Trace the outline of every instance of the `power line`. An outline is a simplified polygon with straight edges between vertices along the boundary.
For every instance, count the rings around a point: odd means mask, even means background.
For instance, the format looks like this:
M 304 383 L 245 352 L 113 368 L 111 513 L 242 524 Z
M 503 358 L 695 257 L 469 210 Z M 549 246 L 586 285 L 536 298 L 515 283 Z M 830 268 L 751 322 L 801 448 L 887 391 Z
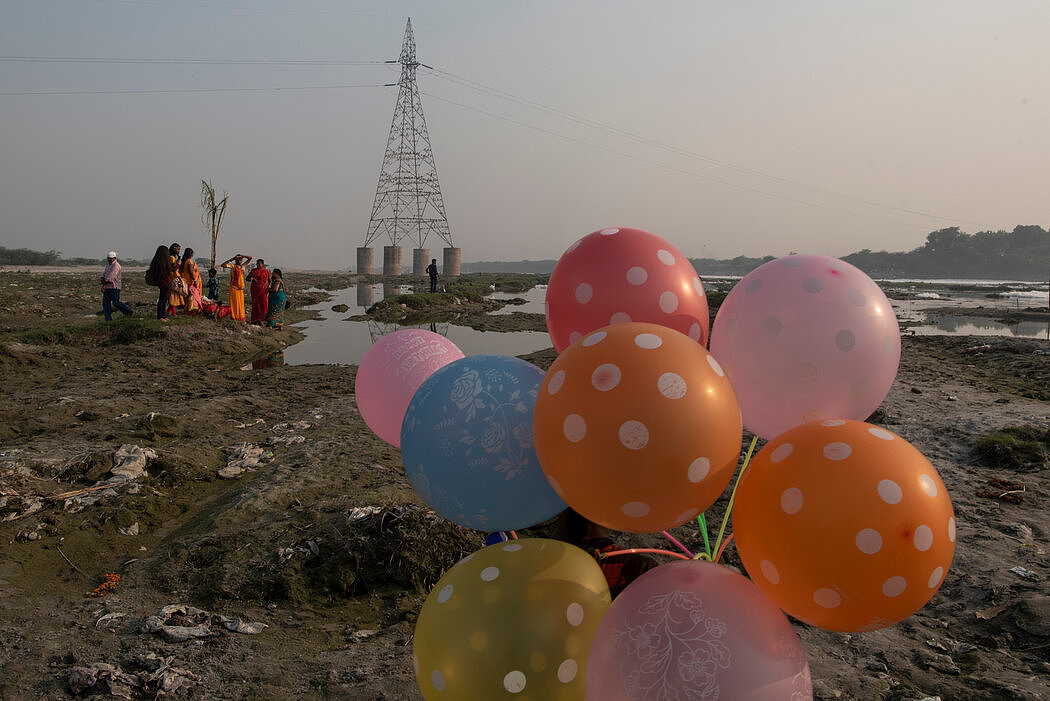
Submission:
M 421 92 L 431 98 L 530 129 L 605 152 L 669 171 L 678 173 L 726 186 L 814 208 L 891 224 L 900 224 L 888 219 L 816 203 L 721 179 L 636 156 L 587 141 L 579 138 L 566 135 L 504 116 L 447 99 L 431 93 Z M 938 219 L 963 223 L 973 223 L 947 217 L 935 217 Z
M 182 7 L 200 9 L 243 11 L 260 13 L 297 14 L 329 16 L 370 17 L 387 19 L 391 16 L 385 14 L 357 12 L 313 10 L 250 7 L 234 5 L 219 5 L 200 3 L 163 1 L 157 0 L 96 0 L 96 2 L 106 2 L 131 5 L 139 7 L 145 6 L 164 7 Z
M 246 88 L 220 88 L 208 89 L 204 88 L 176 89 L 118 90 L 83 90 L 61 91 L 34 91 L 0 92 L 0 96 L 55 95 L 110 95 L 133 94 L 159 94 L 200 93 L 289 91 L 330 90 L 364 88 L 389 87 L 389 84 L 362 84 L 358 85 L 291 86 L 281 86 Z
M 918 210 L 891 205 L 817 187 L 677 147 L 600 122 L 539 103 L 449 72 L 424 66 L 443 80 L 593 129 L 667 152 L 785 185 L 890 211 L 944 221 L 971 224 L 975 223 Z M 172 65 L 253 65 L 352 66 L 397 64 L 397 61 L 364 60 L 346 61 L 323 59 L 218 59 L 31 56 L 0 56 L 1 62 L 114 64 Z M 645 159 L 457 102 L 426 92 L 435 99 L 488 116 L 623 157 L 726 186 L 820 209 L 892 223 L 888 220 L 771 192 Z M 278 86 L 247 88 L 220 88 L 36 91 L 20 91 L 0 92 L 0 97 L 12 96 L 159 94 L 298 91 L 390 87 L 394 84 L 376 84 L 303 86 Z
M 90 57 L 40 56 L 0 56 L 0 62 L 45 63 L 123 64 L 133 64 L 208 65 L 285 65 L 330 66 L 384 65 L 397 62 L 372 60 L 350 61 L 343 61 L 319 59 L 206 59 L 184 58 L 136 58 Z
M 728 169 L 821 194 L 850 200 L 870 206 L 928 218 L 974 224 L 922 211 L 883 203 L 810 185 L 779 176 L 670 145 L 615 127 L 538 103 L 445 71 L 434 69 L 436 75 L 457 84 L 586 126 L 604 131 L 645 145 Z

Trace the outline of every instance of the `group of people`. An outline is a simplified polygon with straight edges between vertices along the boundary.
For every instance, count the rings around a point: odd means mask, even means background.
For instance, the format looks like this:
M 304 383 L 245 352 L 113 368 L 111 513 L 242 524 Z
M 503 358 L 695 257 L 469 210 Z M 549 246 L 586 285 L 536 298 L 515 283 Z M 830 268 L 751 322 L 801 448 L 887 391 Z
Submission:
M 242 254 L 237 254 L 220 265 L 230 271 L 230 296 L 231 318 L 246 321 L 244 298 L 245 281 L 250 281 L 251 315 L 251 323 L 269 326 L 275 328 L 283 328 L 284 314 L 287 304 L 287 298 L 282 272 L 279 268 L 267 269 L 263 259 L 257 259 L 255 267 L 245 271 L 253 257 Z
M 191 247 L 184 250 L 177 242 L 169 246 L 159 245 L 146 274 L 147 282 L 158 287 L 157 318 L 163 321 L 180 312 L 186 314 L 213 313 L 220 307 L 219 284 L 216 267 L 209 268 L 206 286 L 203 282 Z M 237 254 L 219 266 L 229 270 L 229 316 L 237 321 L 246 322 L 244 289 L 246 280 L 250 281 L 251 309 L 251 323 L 282 329 L 287 298 L 281 269 L 268 270 L 263 260 L 258 259 L 254 268 L 246 272 L 251 256 Z M 111 316 L 107 309 L 104 289 L 104 310 L 108 321 Z M 121 310 L 118 293 L 114 306 Z M 115 253 L 111 252 L 111 263 L 115 263 Z M 118 286 L 119 291 L 119 264 L 117 264 Z M 206 297 L 201 297 L 206 288 Z

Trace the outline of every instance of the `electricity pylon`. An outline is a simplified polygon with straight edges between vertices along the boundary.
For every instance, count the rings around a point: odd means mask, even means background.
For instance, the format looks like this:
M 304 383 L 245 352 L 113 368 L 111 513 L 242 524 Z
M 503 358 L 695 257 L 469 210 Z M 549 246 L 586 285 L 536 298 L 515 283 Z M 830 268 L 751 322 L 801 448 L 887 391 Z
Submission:
M 398 95 L 364 246 L 368 247 L 380 236 L 387 236 L 392 246 L 398 246 L 406 236 L 421 250 L 432 232 L 443 239 L 450 248 L 453 244 L 439 185 L 435 163 L 416 80 L 416 69 L 420 65 L 417 61 L 411 19 L 407 23 L 399 62 L 402 66 Z

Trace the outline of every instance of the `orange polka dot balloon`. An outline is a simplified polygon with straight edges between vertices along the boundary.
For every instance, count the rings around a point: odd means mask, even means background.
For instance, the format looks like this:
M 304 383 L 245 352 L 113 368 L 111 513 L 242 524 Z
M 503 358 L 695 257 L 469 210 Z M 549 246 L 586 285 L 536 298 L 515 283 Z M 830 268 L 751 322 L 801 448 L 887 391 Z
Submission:
M 535 405 L 533 429 L 539 463 L 555 491 L 563 500 L 586 518 L 612 529 L 643 533 L 672 528 L 696 517 L 716 500 L 730 480 L 738 460 L 742 434 L 740 411 L 733 388 L 718 363 L 704 348 L 682 333 L 658 324 L 631 322 L 603 327 L 568 347 L 554 362 L 543 380 Z
M 956 527 L 951 500 L 936 470 L 916 448 L 894 433 L 861 421 L 826 420 L 802 424 L 776 437 L 756 454 L 740 483 L 733 512 L 734 537 L 740 557 L 754 582 L 785 612 L 805 622 L 826 629 L 847 632 L 876 630 L 900 621 L 921 608 L 941 586 L 954 554 Z

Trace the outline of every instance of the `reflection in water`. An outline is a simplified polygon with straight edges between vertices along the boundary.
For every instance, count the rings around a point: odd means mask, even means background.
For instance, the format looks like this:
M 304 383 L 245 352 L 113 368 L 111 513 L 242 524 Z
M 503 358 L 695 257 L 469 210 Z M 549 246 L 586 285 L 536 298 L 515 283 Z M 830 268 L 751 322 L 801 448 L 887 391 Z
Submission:
M 1050 339 L 1050 322 L 1024 321 L 1013 324 L 1007 324 L 981 317 L 974 317 L 939 315 L 925 315 L 925 322 L 905 328 L 902 332 L 915 335 L 958 335 L 981 336 L 1009 336 L 1016 337 Z
M 401 325 L 395 322 L 381 322 L 369 319 L 366 323 L 368 327 L 370 337 L 373 344 L 383 337 L 399 330 L 412 328 L 419 329 L 425 329 L 443 336 L 448 337 L 449 333 L 450 323 L 446 322 L 424 324 L 416 325 Z
M 373 321 L 348 321 L 349 317 L 362 316 L 372 304 L 383 299 L 389 294 L 401 294 L 409 291 L 411 287 L 375 284 L 356 286 L 335 292 L 332 299 L 309 308 L 323 318 L 295 324 L 306 335 L 305 339 L 285 350 L 286 362 L 291 365 L 310 364 L 357 364 L 376 340 L 399 329 L 410 328 L 428 329 L 449 339 L 466 355 L 489 354 L 517 356 L 549 348 L 552 344 L 547 332 L 484 332 L 446 322 L 427 323 L 413 327 Z M 544 289 L 513 296 L 530 297 L 530 293 L 537 295 L 536 300 L 542 306 Z M 331 308 L 344 303 L 349 309 L 345 312 L 333 312 Z
M 278 350 L 264 358 L 255 359 L 251 363 L 251 370 L 258 370 L 285 365 L 284 350 Z
M 348 317 L 363 315 L 371 305 L 389 295 L 407 293 L 411 288 L 404 286 L 375 284 L 355 286 L 334 293 L 333 299 L 310 308 L 320 314 L 322 319 L 297 323 L 307 338 L 285 350 L 287 364 L 357 364 L 376 340 L 397 330 L 411 327 L 373 321 L 347 321 Z M 1014 300 L 991 300 L 985 297 L 967 297 L 944 289 L 936 299 L 920 299 L 892 300 L 899 320 L 913 325 L 903 327 L 902 333 L 921 335 L 937 334 L 1000 335 L 1050 339 L 1050 324 L 1027 320 L 1013 325 L 1005 325 L 986 318 L 943 316 L 928 319 L 927 312 L 948 307 L 1000 306 L 1007 309 L 1016 304 Z M 552 347 L 549 335 L 544 332 L 484 332 L 446 322 L 419 325 L 411 328 L 423 328 L 442 335 L 457 345 L 465 355 L 490 354 L 518 356 Z M 489 296 L 494 299 L 524 298 L 527 304 L 504 307 L 503 313 L 524 312 L 543 313 L 546 287 L 535 287 L 523 293 L 495 293 Z M 331 307 L 346 304 L 349 310 L 344 313 L 333 312 Z

